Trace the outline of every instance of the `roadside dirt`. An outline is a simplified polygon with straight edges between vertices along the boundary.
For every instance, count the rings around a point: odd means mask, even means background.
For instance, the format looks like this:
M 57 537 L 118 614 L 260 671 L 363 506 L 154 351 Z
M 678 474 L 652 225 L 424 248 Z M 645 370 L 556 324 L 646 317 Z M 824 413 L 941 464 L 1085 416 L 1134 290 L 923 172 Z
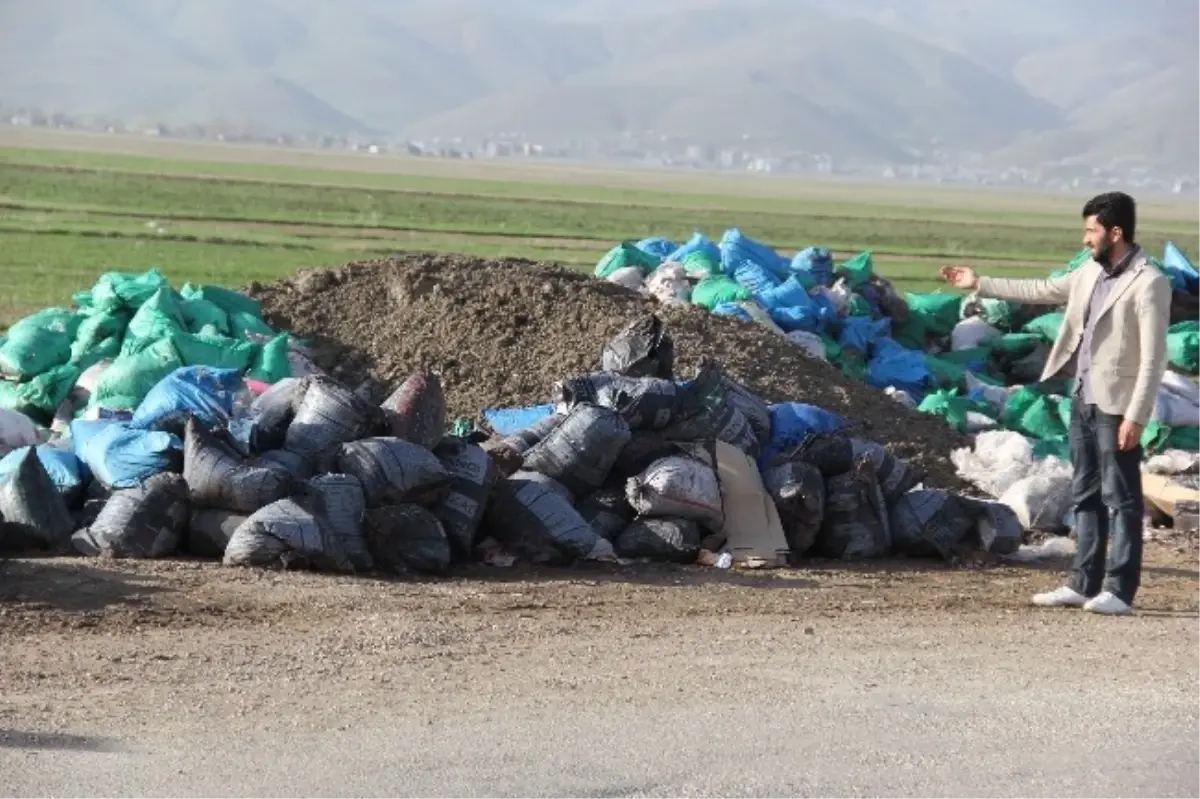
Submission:
M 617 655 L 631 638 L 699 640 L 747 625 L 766 625 L 788 639 L 868 623 L 925 641 L 928 624 L 951 622 L 958 627 L 1024 618 L 1034 625 L 1061 618 L 1029 607 L 1029 595 L 1060 583 L 1063 561 L 1030 566 L 976 564 L 951 567 L 921 562 L 815 563 L 809 568 L 745 572 L 658 565 L 600 566 L 560 569 L 469 567 L 443 579 L 384 579 L 228 568 L 202 561 L 116 562 L 73 558 L 13 559 L 0 565 L 0 705 L 4 714 L 40 713 L 36 700 L 44 689 L 90 688 L 87 702 L 47 705 L 53 715 L 122 710 L 104 704 L 119 695 L 91 689 L 131 689 L 143 682 L 181 684 L 203 677 L 231 685 L 268 678 L 305 682 L 335 672 L 372 681 L 395 679 L 396 670 L 436 661 L 459 666 L 458 680 L 482 679 L 493 654 L 523 651 L 546 661 L 536 668 L 553 670 L 553 652 L 563 634 L 581 634 Z M 1135 625 L 1166 617 L 1195 618 L 1198 608 L 1197 552 L 1192 541 L 1179 545 L 1149 542 L 1138 618 L 1120 622 Z

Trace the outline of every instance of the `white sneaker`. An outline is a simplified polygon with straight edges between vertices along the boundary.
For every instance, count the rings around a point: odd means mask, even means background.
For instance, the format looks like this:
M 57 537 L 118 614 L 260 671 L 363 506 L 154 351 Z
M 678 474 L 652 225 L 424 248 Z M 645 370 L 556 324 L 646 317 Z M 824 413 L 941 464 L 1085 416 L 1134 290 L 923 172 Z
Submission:
M 1089 602 L 1088 598 L 1068 586 L 1064 586 L 1052 591 L 1036 594 L 1032 600 L 1034 605 L 1045 607 L 1083 607 Z
M 1132 607 L 1109 591 L 1105 591 L 1090 600 L 1083 606 L 1085 611 L 1107 615 L 1126 615 L 1132 613 Z

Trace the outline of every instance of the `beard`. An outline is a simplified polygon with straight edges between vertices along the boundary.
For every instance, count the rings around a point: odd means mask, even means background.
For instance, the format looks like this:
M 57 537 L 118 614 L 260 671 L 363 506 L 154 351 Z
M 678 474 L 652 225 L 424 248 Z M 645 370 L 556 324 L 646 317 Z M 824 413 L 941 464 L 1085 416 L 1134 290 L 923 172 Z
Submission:
M 1112 266 L 1113 243 L 1105 238 L 1096 248 L 1093 253 L 1093 259 L 1103 267 L 1108 268 Z

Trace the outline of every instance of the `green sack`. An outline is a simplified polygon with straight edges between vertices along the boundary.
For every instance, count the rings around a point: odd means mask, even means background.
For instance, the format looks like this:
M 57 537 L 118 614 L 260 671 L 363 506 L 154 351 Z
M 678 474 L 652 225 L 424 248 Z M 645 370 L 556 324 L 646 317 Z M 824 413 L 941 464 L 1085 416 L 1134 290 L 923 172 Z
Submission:
M 159 269 L 155 267 L 143 273 L 132 273 L 110 272 L 101 276 L 91 291 L 91 304 L 95 309 L 110 312 L 125 310 L 135 312 L 157 292 L 161 289 L 169 287 L 169 282 Z
M 184 331 L 186 326 L 178 296 L 170 287 L 163 287 L 156 291 L 137 311 L 129 322 L 125 337 L 150 341 L 168 337 L 175 333 Z
M 957 388 L 965 387 L 965 376 L 968 370 L 978 373 L 980 360 L 986 365 L 990 356 L 990 348 L 980 347 L 965 350 L 945 352 L 936 355 L 930 354 L 925 355 L 925 365 L 939 386 Z
M 710 311 L 718 305 L 744 301 L 751 298 L 751 292 L 731 278 L 723 274 L 708 277 L 700 281 L 694 288 L 692 292 L 692 302 Z
M 49 370 L 18 386 L 18 393 L 23 412 L 34 418 L 40 418 L 45 421 L 52 419 L 59 407 L 71 393 L 82 371 L 77 365 L 67 364 Z
M 870 317 L 873 315 L 870 303 L 863 297 L 856 293 L 852 293 L 849 297 L 847 304 L 846 315 L 854 317 Z
M 244 341 L 251 336 L 274 337 L 275 331 L 258 316 L 241 311 L 237 311 L 230 314 L 230 332 L 233 337 Z
M 634 242 L 626 241 L 614 247 L 601 258 L 594 271 L 594 276 L 602 279 L 606 278 L 616 271 L 626 267 L 637 267 L 648 274 L 662 264 L 662 259 L 644 252 L 636 247 Z
M 928 345 L 927 334 L 923 320 L 917 315 L 910 313 L 909 317 L 903 324 L 893 328 L 893 339 L 901 345 L 909 349 L 920 351 L 924 351 Z
M 835 275 L 845 277 L 850 288 L 856 288 L 865 284 L 874 276 L 873 256 L 870 250 L 860 253 L 836 268 Z
M 1023 332 L 1039 335 L 1046 343 L 1054 343 L 1057 339 L 1062 325 L 1065 319 L 1065 313 L 1057 311 L 1039 316 L 1024 326 Z
M 249 371 L 246 376 L 269 384 L 273 384 L 291 376 L 291 368 L 288 357 L 289 351 L 289 336 L 285 334 L 280 334 L 261 347 Z
M 938 337 L 949 336 L 960 319 L 960 312 L 963 299 L 961 295 L 937 292 L 920 294 L 906 293 L 905 297 L 911 316 L 919 317 L 927 333 Z
M 1091 258 L 1091 251 L 1087 248 L 1083 248 L 1068 264 L 1065 268 L 1060 269 L 1050 273 L 1049 277 L 1053 279 L 1067 275 L 1079 268 Z
M 1190 451 L 1200 451 L 1200 427 L 1179 427 L 1172 429 L 1165 443 L 1165 448 L 1178 449 Z
M 826 360 L 831 363 L 839 363 L 842 356 L 842 346 L 833 338 L 826 334 L 821 334 L 821 338 L 825 348 L 826 356 Z
M 843 374 L 860 382 L 867 382 L 867 361 L 864 353 L 854 348 L 843 347 L 836 362 Z
M 1016 358 L 1024 357 L 1034 351 L 1043 338 L 1037 333 L 1008 333 L 990 342 L 991 347 L 993 352 Z
M 1168 330 L 1167 341 L 1167 352 L 1168 362 L 1173 366 L 1190 374 L 1196 374 L 1200 369 L 1200 322 L 1189 320 L 1172 325 Z
M 961 312 L 961 318 L 966 319 L 973 315 L 977 315 L 984 321 L 1003 332 L 1011 331 L 1013 323 L 1013 317 L 1017 304 L 1003 300 L 988 298 L 976 298 L 962 303 Z
M 104 360 L 114 360 L 121 355 L 122 347 L 122 338 L 118 335 L 114 335 L 95 344 L 77 358 L 72 358 L 70 364 L 76 367 L 82 372 L 97 363 Z
M 177 333 L 171 339 L 184 366 L 204 366 L 216 369 L 235 369 L 242 373 L 248 369 L 256 357 L 260 347 L 253 342 L 241 341 L 225 336 L 210 336 L 187 333 Z
M 49 308 L 23 318 L 10 327 L 0 351 L 0 376 L 16 380 L 26 380 L 69 361 L 71 356 L 71 345 L 83 318 L 78 312 L 61 308 Z
M 686 273 L 690 276 L 702 278 L 722 273 L 721 265 L 711 252 L 704 250 L 697 250 L 687 254 L 682 263 Z
M 156 341 L 136 354 L 119 356 L 100 376 L 91 397 L 91 405 L 108 409 L 133 410 L 159 381 L 183 365 L 174 343 L 168 337 Z
M 1005 427 L 1035 439 L 1050 441 L 1067 439 L 1069 420 L 1069 398 L 1045 394 L 1033 387 L 1027 386 L 1011 394 L 1004 409 L 1002 422 Z
M 230 333 L 229 322 L 229 315 L 220 307 L 208 300 L 198 297 L 190 299 L 185 299 L 180 303 L 180 307 L 187 331 L 193 333 L 197 333 L 206 326 L 210 326 L 221 335 Z
M 124 311 L 112 312 L 95 311 L 86 315 L 80 324 L 71 347 L 71 363 L 80 363 L 86 359 L 94 363 L 101 358 L 91 358 L 92 350 L 116 337 L 118 348 L 131 319 L 130 313 Z
M 226 314 L 231 316 L 236 313 L 243 313 L 260 318 L 262 314 L 261 304 L 256 300 L 240 292 L 219 286 L 211 285 L 195 285 L 187 282 L 181 292 L 184 300 L 202 300 L 216 306 Z

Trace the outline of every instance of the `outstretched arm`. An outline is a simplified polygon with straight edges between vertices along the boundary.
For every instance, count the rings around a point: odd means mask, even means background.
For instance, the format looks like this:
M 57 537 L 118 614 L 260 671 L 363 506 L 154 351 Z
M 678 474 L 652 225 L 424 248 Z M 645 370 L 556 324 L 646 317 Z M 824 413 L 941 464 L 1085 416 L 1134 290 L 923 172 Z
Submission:
M 964 290 L 975 291 L 982 297 L 1000 299 L 1035 305 L 1058 305 L 1067 303 L 1071 284 L 1071 274 L 1049 279 L 1010 279 L 979 277 L 972 268 L 963 266 L 946 266 L 941 271 L 942 277 L 953 286 Z

